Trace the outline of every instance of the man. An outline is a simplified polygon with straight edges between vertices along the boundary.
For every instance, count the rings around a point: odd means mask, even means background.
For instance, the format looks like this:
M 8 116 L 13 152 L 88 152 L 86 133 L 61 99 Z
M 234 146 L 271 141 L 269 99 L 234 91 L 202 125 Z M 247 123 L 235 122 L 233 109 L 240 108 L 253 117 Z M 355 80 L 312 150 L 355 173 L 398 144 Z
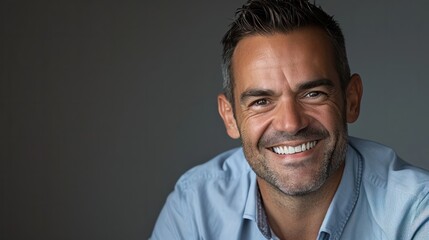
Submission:
M 429 239 L 429 173 L 404 162 L 389 148 L 369 141 L 348 137 L 346 125 L 358 119 L 362 92 L 362 84 L 359 74 L 350 74 L 343 36 L 337 23 L 321 9 L 305 1 L 295 0 L 251 0 L 237 11 L 236 18 L 223 39 L 224 51 L 223 55 L 224 91 L 218 98 L 219 111 L 230 137 L 242 139 L 242 148 L 229 151 L 218 156 L 205 164 L 194 168 L 183 175 L 170 195 L 156 223 L 151 239 L 374 239 Z

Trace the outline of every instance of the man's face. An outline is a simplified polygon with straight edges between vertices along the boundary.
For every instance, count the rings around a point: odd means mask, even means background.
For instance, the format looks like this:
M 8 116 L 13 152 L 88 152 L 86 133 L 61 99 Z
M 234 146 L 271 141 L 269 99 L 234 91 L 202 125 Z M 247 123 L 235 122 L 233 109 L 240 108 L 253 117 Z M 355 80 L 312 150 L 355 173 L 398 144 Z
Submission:
M 347 144 L 347 120 L 354 121 L 358 116 L 348 113 L 354 105 L 353 101 L 356 96 L 352 89 L 351 105 L 345 97 L 350 90 L 342 91 L 339 76 L 335 66 L 334 50 L 325 33 L 317 28 L 304 28 L 284 34 L 248 36 L 240 41 L 235 50 L 232 61 L 234 84 L 235 115 L 220 108 L 221 114 L 229 114 L 230 116 L 223 116 L 230 137 L 241 137 L 246 158 L 258 177 L 288 195 L 302 195 L 318 190 L 330 176 L 341 171 Z M 228 103 L 221 97 L 219 102 L 228 108 Z

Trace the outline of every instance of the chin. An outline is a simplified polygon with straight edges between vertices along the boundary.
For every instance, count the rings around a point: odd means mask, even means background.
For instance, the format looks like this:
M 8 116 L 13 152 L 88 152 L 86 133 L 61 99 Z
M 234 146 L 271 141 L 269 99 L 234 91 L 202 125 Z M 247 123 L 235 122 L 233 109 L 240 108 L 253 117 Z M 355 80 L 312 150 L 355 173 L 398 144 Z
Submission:
M 304 196 L 310 194 L 310 193 L 318 191 L 324 183 L 323 181 L 323 183 L 319 183 L 312 185 L 297 186 L 289 187 L 284 187 L 281 189 L 279 189 L 281 192 L 287 195 L 292 196 Z
M 279 177 L 269 179 L 267 180 L 271 180 L 271 185 L 275 186 L 280 191 L 287 195 L 294 196 L 302 196 L 319 190 L 326 182 L 330 175 L 328 171 L 326 166 L 319 166 L 315 169 L 295 169 L 290 172 L 278 172 L 276 175 Z

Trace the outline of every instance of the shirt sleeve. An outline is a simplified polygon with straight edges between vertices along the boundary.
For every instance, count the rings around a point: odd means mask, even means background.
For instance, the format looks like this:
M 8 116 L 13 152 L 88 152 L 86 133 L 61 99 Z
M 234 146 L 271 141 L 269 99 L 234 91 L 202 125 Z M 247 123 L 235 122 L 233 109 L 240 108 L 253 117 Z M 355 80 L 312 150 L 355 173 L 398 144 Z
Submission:
M 153 240 L 163 240 L 167 239 L 171 240 L 178 239 L 195 239 L 193 228 L 191 224 L 190 217 L 191 215 L 188 209 L 188 203 L 186 200 L 186 195 L 183 190 L 182 190 L 176 186 L 176 189 L 169 195 L 165 204 L 163 207 L 157 220 L 151 237 L 148 239 Z

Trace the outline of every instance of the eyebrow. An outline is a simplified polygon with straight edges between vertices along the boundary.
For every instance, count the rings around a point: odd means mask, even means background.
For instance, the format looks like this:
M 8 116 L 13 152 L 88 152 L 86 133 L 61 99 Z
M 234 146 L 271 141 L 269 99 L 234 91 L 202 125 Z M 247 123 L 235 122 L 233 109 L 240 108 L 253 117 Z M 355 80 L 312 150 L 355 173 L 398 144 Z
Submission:
M 311 89 L 316 87 L 325 86 L 329 87 L 331 88 L 335 86 L 334 82 L 332 80 L 323 78 L 322 79 L 318 79 L 306 82 L 299 85 L 298 86 L 298 91 L 302 90 L 306 90 Z
M 332 80 L 323 78 L 322 79 L 318 79 L 309 81 L 301 84 L 297 86 L 297 91 L 301 91 L 311 89 L 316 87 L 325 86 L 332 88 L 335 86 Z M 240 96 L 240 101 L 241 103 L 245 102 L 248 98 L 253 97 L 271 96 L 275 95 L 275 91 L 268 89 L 250 89 L 248 90 L 243 92 Z
M 240 101 L 241 103 L 245 102 L 248 98 L 253 97 L 269 96 L 273 96 L 274 95 L 274 91 L 267 89 L 250 89 L 244 92 L 240 95 Z

